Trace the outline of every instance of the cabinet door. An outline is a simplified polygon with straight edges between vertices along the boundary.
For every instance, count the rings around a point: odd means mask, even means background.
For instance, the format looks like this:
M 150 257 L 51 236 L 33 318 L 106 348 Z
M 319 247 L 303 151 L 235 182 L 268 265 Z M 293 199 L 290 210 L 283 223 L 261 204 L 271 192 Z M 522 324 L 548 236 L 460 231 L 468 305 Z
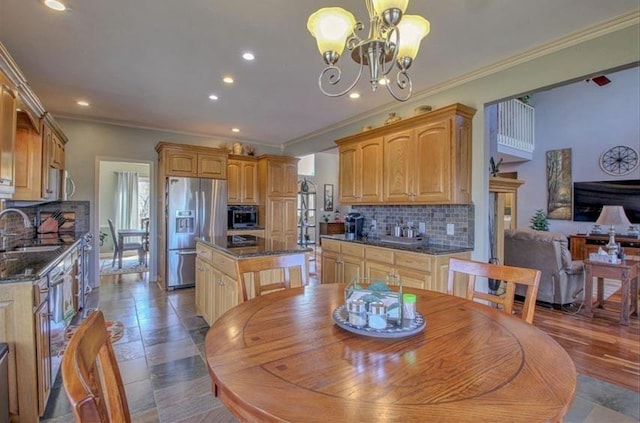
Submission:
M 452 153 L 452 127 L 450 118 L 447 118 L 416 128 L 416 146 L 415 153 L 416 163 L 420 164 L 413 173 L 415 201 L 425 203 L 444 203 L 452 201 L 453 186 L 456 182 L 452 173 L 453 160 Z
M 215 320 L 221 317 L 224 313 L 238 304 L 238 292 L 236 280 L 225 274 L 220 273 L 216 275 L 215 288 L 215 299 L 216 303 Z
M 49 338 L 50 332 L 50 322 L 48 308 L 48 299 L 40 304 L 34 313 L 36 334 L 36 356 L 38 392 L 38 409 L 39 415 L 43 415 L 45 411 L 47 401 L 51 388 L 51 365 L 50 342 Z
M 229 160 L 227 167 L 227 189 L 228 193 L 227 196 L 228 204 L 232 205 L 235 204 L 242 204 L 243 200 L 242 191 L 242 178 L 243 162 L 238 160 Z
M 284 237 L 284 241 L 289 245 L 295 244 L 297 239 L 298 232 L 297 223 L 297 198 L 282 198 L 283 206 L 283 217 Z
M 196 256 L 195 265 L 196 269 L 195 280 L 195 292 L 196 314 L 202 316 L 204 315 L 205 309 L 205 274 L 204 263 L 202 259 Z
M 174 176 L 197 177 L 198 173 L 198 165 L 197 154 L 193 153 L 178 151 L 174 151 L 166 150 L 166 159 L 165 161 L 166 165 L 165 172 L 167 176 Z
M 354 257 L 343 254 L 341 258 L 341 262 L 342 269 L 339 273 L 338 283 L 347 283 L 351 282 L 354 278 L 358 279 L 364 277 L 364 260 L 359 257 Z
M 407 287 L 432 290 L 432 286 L 431 275 L 429 272 L 424 272 L 398 267 L 394 270 L 396 275 L 401 281 L 403 286 Z
M 244 162 L 241 171 L 241 177 L 242 185 L 241 183 L 242 203 L 245 204 L 257 205 L 259 201 L 258 184 L 258 171 L 257 162 L 250 161 L 252 162 Z
M 14 191 L 14 155 L 16 121 L 17 117 L 16 110 L 17 96 L 11 87 L 3 81 L 2 75 L 0 75 L 0 194 L 12 194 Z
M 267 195 L 280 197 L 285 196 L 295 196 L 297 192 L 297 163 L 291 163 L 275 160 L 269 160 L 267 164 Z
M 416 159 L 414 148 L 415 143 L 413 130 L 407 130 L 385 136 L 384 140 L 384 200 L 399 203 L 404 203 L 411 202 L 415 193 L 413 188 L 414 166 Z
M 323 250 L 321 258 L 322 262 L 321 263 L 322 268 L 321 277 L 322 277 L 321 282 L 323 284 L 330 283 L 334 283 L 338 282 L 339 253 L 336 253 L 332 251 L 325 251 Z
M 199 177 L 217 179 L 226 179 L 227 171 L 227 161 L 226 156 L 219 155 L 197 154 L 197 172 Z
M 365 265 L 366 271 L 366 277 L 371 280 L 375 280 L 386 281 L 390 278 L 393 278 L 395 274 L 394 267 L 391 265 L 385 263 L 381 263 L 373 261 L 367 260 Z
M 15 200 L 41 200 L 42 166 L 43 153 L 41 136 L 31 124 L 27 125 L 28 119 L 22 113 L 18 120 L 18 126 L 16 130 L 15 149 L 14 153 L 15 161 L 15 192 L 12 198 Z
M 360 194 L 357 181 L 359 173 L 357 168 L 359 164 L 358 155 L 358 149 L 356 145 L 349 145 L 347 146 L 341 146 L 339 150 L 339 202 L 345 204 L 349 204 L 357 202 Z
M 295 243 L 297 236 L 296 198 L 272 198 L 267 200 L 267 225 L 266 230 L 267 238 L 269 238 L 289 243 Z
M 360 143 L 360 162 L 358 166 L 359 172 L 360 196 L 359 201 L 366 204 L 383 202 L 383 137 L 370 140 Z

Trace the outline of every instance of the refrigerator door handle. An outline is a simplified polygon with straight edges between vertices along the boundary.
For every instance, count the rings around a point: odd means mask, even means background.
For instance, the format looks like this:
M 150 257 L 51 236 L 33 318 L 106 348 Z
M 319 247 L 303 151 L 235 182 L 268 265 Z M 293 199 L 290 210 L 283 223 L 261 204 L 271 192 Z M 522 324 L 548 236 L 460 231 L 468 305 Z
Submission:
M 202 201 L 202 206 L 201 204 L 202 210 L 202 218 L 200 219 L 200 223 L 201 227 L 200 230 L 200 234 L 204 239 L 204 237 L 210 235 L 207 233 L 205 233 L 205 220 L 204 218 L 206 210 L 205 209 L 205 194 L 204 190 L 201 191 Z
M 197 253 L 195 249 L 190 249 L 188 250 L 184 250 L 176 252 L 177 255 L 192 255 Z

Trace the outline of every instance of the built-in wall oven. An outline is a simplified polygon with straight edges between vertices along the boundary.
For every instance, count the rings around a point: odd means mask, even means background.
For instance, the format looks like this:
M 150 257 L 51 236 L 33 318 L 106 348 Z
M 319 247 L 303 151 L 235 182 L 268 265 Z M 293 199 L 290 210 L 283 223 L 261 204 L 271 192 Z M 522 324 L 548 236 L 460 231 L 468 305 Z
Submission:
M 228 206 L 228 229 L 244 229 L 257 227 L 258 223 L 258 213 L 257 206 L 239 206 Z

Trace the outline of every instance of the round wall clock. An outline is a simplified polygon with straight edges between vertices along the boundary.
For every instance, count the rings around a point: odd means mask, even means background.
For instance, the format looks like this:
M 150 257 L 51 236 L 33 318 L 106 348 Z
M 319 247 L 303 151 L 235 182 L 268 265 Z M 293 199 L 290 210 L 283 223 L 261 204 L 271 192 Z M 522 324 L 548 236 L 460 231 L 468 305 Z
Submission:
M 612 175 L 624 175 L 633 171 L 639 165 L 639 156 L 638 151 L 631 147 L 627 146 L 615 146 L 603 152 L 600 158 L 600 166 L 605 173 Z

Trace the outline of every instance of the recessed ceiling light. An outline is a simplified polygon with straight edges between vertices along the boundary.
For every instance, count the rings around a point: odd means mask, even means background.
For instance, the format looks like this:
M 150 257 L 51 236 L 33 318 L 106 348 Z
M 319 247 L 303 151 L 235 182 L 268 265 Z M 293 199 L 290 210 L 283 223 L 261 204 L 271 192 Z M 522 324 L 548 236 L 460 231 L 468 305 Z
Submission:
M 86 101 L 82 100 L 77 101 L 77 103 L 79 106 L 87 107 L 90 106 L 90 103 Z
M 209 95 L 209 99 L 212 100 L 218 100 L 218 96 L 214 94 L 210 94 L 212 95 Z
M 226 84 L 230 84 L 234 83 L 234 79 L 231 77 L 228 76 L 223 78 L 223 82 L 228 83 Z
M 240 132 L 240 129 L 238 128 L 232 128 L 232 132 L 236 133 Z
M 44 0 L 44 4 L 51 9 L 57 11 L 64 11 L 68 8 L 67 7 L 61 0 Z
M 349 97 L 352 99 L 356 99 L 360 98 L 360 94 L 357 92 L 353 92 L 349 94 Z
M 244 60 L 251 61 L 255 59 L 255 58 L 254 54 L 250 52 L 245 52 L 242 56 Z

